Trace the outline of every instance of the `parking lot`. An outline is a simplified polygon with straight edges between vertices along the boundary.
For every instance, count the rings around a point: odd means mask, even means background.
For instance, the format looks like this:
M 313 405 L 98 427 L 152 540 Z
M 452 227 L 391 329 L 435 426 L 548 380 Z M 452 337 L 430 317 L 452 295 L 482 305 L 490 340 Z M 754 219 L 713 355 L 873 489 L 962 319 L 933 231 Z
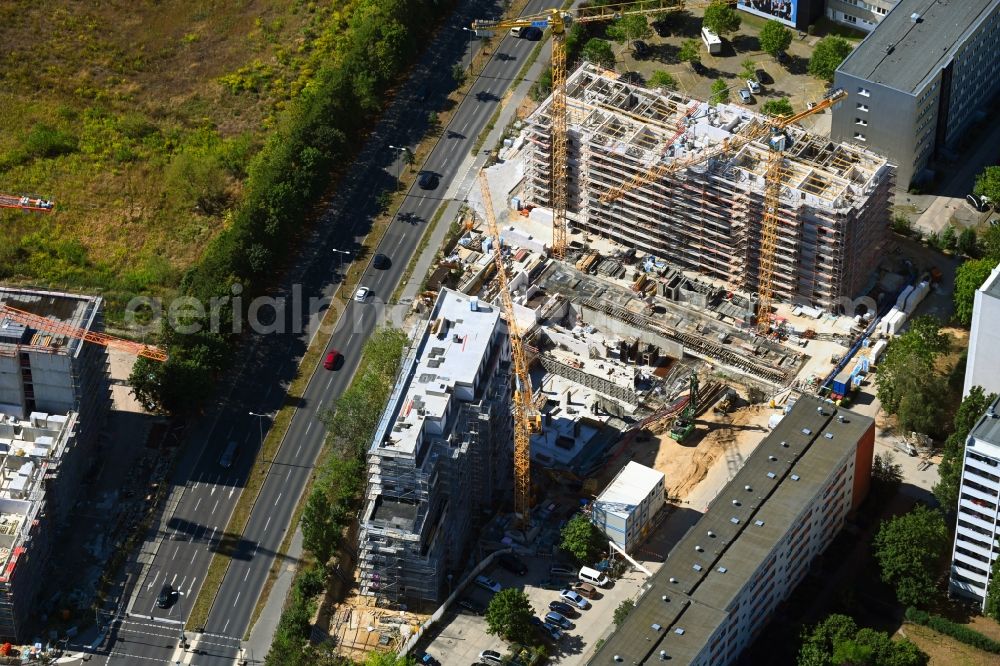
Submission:
M 621 601 L 636 596 L 645 576 L 639 572 L 629 572 L 606 588 L 599 590 L 589 609 L 577 611 L 577 616 L 569 618 L 574 626 L 564 632 L 562 639 L 556 643 L 551 640 L 545 641 L 551 664 L 582 664 L 590 653 L 595 642 L 610 631 L 614 611 Z M 446 666 L 475 664 L 482 650 L 491 649 L 506 655 L 508 649 L 507 642 L 486 632 L 485 618 L 457 607 L 444 617 L 425 650 Z M 558 577 L 550 575 L 550 567 L 555 563 L 551 557 L 520 555 L 521 559 L 530 567 L 526 576 L 518 576 L 496 565 L 485 571 L 485 575 L 498 582 L 503 588 L 516 587 L 524 590 L 536 615 L 542 617 L 549 611 L 549 602 L 559 601 L 559 590 L 538 588 L 538 583 L 551 578 L 562 578 L 568 586 L 575 581 L 575 577 Z M 492 596 L 491 592 L 470 584 L 462 598 L 468 598 L 485 608 Z

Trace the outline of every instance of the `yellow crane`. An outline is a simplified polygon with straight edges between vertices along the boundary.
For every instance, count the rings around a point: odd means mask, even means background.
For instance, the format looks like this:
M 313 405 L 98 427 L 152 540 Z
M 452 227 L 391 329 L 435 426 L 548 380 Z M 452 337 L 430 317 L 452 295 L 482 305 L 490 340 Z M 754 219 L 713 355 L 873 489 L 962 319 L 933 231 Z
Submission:
M 551 205 L 553 216 L 552 256 L 561 259 L 565 257 L 567 229 L 566 209 L 567 201 L 567 150 L 566 55 L 565 40 L 567 28 L 573 23 L 586 23 L 613 20 L 629 15 L 651 15 L 698 7 L 706 7 L 720 0 L 709 0 L 686 2 L 679 0 L 640 0 L 635 2 L 586 7 L 565 11 L 558 9 L 551 9 L 540 13 L 507 20 L 477 20 L 471 24 L 472 30 L 504 30 L 517 27 L 533 27 L 551 30 L 552 98 L 550 108 L 552 152 L 551 187 Z M 726 4 L 735 5 L 737 0 L 726 0 Z
M 763 122 L 754 119 L 741 133 L 709 150 L 659 164 L 651 169 L 637 174 L 628 182 L 604 192 L 599 199 L 602 203 L 610 203 L 634 189 L 726 153 L 734 152 L 748 144 L 767 138 L 768 159 L 765 171 L 764 203 L 761 224 L 760 249 L 757 288 L 759 297 L 757 323 L 758 332 L 766 336 L 770 329 L 774 266 L 779 216 L 781 187 L 784 180 L 784 130 L 802 119 L 831 107 L 847 97 L 846 91 L 837 89 L 828 93 L 826 97 L 806 110 L 796 114 L 772 117 Z
M 507 321 L 512 353 L 515 384 L 513 395 L 514 437 L 514 461 L 515 483 L 514 506 L 522 526 L 527 529 L 530 519 L 531 495 L 530 454 L 530 436 L 538 427 L 538 419 L 534 403 L 527 361 L 509 287 L 509 281 L 502 254 L 500 235 L 494 212 L 491 194 L 484 170 L 480 172 L 479 179 L 488 231 L 493 243 L 493 254 L 498 277 L 498 283 L 502 305 Z

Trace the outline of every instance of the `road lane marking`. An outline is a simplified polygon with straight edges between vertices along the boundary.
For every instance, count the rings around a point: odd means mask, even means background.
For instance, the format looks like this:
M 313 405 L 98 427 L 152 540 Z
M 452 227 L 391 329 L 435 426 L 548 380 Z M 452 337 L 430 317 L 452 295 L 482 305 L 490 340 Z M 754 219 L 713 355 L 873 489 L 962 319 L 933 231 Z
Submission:
M 199 506 L 200 506 L 201 499 L 200 496 L 194 508 L 194 512 L 197 512 Z
M 179 550 L 179 543 L 175 548 L 175 550 L 171 558 L 171 560 L 175 559 L 177 554 Z
M 307 426 L 306 432 L 307 436 L 312 426 L 312 422 L 310 421 Z
M 214 514 L 219 504 L 219 500 L 217 499 L 213 508 L 211 512 L 213 514 Z
M 270 522 L 271 518 L 272 517 L 268 516 L 264 528 L 264 532 L 266 532 Z
M 229 497 L 232 498 L 233 495 L 235 490 L 235 482 L 234 482 L 231 488 L 229 493 Z
M 326 389 L 328 392 L 332 384 L 333 378 L 332 376 L 331 376 L 327 384 Z
M 233 607 L 236 607 L 239 600 L 240 595 L 241 591 L 238 591 L 236 597 L 234 601 Z
M 244 581 L 245 583 L 248 579 L 249 574 L 251 570 L 250 570 L 249 566 L 244 577 Z
M 227 630 L 230 621 L 228 618 L 223 628 L 222 633 L 224 634 Z
M 277 506 L 279 500 L 280 500 L 282 493 L 281 494 L 280 492 L 275 501 L 274 506 Z
M 177 575 L 175 572 L 171 580 L 171 586 L 176 581 Z
M 195 560 L 197 552 L 196 552 L 192 554 L 192 559 L 191 557 L 190 563 L 193 564 Z
M 290 476 L 292 471 L 291 468 L 289 468 L 288 473 L 286 477 L 286 481 L 288 481 L 290 480 Z
M 300 444 L 297 449 L 295 456 L 297 459 L 301 451 L 302 445 Z

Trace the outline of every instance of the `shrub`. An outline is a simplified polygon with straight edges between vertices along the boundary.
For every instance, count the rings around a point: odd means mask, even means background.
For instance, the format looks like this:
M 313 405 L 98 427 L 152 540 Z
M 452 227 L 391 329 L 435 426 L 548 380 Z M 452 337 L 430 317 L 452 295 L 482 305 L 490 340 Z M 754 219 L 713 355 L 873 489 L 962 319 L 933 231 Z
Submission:
M 956 623 L 937 615 L 932 615 L 912 607 L 908 607 L 905 613 L 906 619 L 914 623 L 926 626 L 934 630 L 981 650 L 1000 655 L 1000 643 L 964 625 Z

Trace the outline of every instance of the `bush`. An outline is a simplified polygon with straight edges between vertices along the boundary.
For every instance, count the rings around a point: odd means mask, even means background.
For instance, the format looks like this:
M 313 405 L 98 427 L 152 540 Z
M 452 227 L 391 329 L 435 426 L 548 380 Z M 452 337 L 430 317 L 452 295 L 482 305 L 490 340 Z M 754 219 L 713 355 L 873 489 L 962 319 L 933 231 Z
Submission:
M 902 214 L 896 214 L 892 220 L 892 229 L 893 231 L 902 235 L 910 235 L 913 230 L 913 223 L 908 217 Z
M 1000 655 L 1000 643 L 964 625 L 953 622 L 943 617 L 925 612 L 909 606 L 904 614 L 908 621 L 925 626 L 981 650 Z

